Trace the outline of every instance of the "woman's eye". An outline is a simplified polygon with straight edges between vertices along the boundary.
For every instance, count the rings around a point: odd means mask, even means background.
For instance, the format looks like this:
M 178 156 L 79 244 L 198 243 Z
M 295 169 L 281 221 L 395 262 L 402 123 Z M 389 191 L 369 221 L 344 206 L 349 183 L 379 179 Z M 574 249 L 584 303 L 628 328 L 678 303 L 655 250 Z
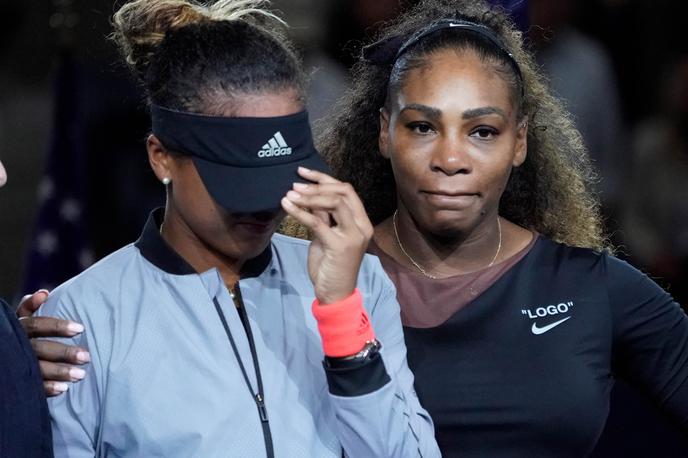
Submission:
M 422 135 L 426 135 L 431 133 L 435 130 L 433 128 L 430 124 L 419 122 L 411 123 L 406 126 L 414 133 Z
M 499 134 L 496 129 L 488 127 L 478 127 L 472 131 L 470 135 L 482 139 L 491 139 Z

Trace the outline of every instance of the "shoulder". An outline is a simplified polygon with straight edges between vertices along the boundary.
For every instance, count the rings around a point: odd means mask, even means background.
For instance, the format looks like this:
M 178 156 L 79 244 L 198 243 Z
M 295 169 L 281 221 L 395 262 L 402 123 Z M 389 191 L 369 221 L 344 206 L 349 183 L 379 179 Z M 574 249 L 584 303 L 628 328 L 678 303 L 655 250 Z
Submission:
M 138 250 L 132 243 L 105 257 L 76 276 L 68 280 L 53 290 L 45 304 L 38 310 L 37 315 L 44 315 L 79 320 L 80 310 L 98 310 L 97 304 L 107 302 L 109 297 L 117 295 L 120 289 L 121 281 L 125 276 L 125 272 L 139 265 L 139 260 L 143 259 Z
M 595 282 L 598 288 L 606 288 L 608 299 L 613 308 L 620 303 L 626 308 L 631 304 L 640 304 L 655 301 L 663 302 L 672 301 L 668 293 L 646 274 L 627 262 L 607 252 L 600 252 L 587 248 L 572 247 L 543 238 L 536 262 L 539 268 L 545 266 L 581 286 L 585 282 Z
M 531 252 L 526 258 L 530 269 L 543 270 L 553 269 L 559 272 L 563 271 L 567 272 L 578 271 L 603 273 L 606 260 L 609 256 L 609 253 L 596 251 L 590 248 L 576 247 L 557 242 L 547 238 L 540 236 L 536 242 Z
M 61 291 L 78 290 L 86 288 L 95 289 L 112 289 L 114 285 L 113 282 L 124 272 L 130 269 L 142 259 L 140 252 L 133 244 L 129 244 L 103 258 L 76 276 L 66 282 L 57 289 Z
M 607 256 L 606 263 L 606 277 L 610 300 L 612 304 L 625 309 L 640 308 L 651 304 L 658 305 L 674 303 L 672 296 L 667 292 L 647 274 L 641 271 L 627 262 L 613 256 Z
M 625 283 L 632 281 L 651 280 L 642 272 L 627 262 L 605 251 L 598 251 L 588 248 L 574 247 L 545 238 L 541 236 L 533 251 L 534 263 L 539 268 L 547 268 L 584 273 L 603 276 L 611 283 Z
M 617 281 L 640 280 L 646 279 L 652 281 L 647 274 L 643 272 L 626 261 L 618 258 L 615 256 L 607 254 L 605 257 L 605 265 L 608 276 L 612 279 Z

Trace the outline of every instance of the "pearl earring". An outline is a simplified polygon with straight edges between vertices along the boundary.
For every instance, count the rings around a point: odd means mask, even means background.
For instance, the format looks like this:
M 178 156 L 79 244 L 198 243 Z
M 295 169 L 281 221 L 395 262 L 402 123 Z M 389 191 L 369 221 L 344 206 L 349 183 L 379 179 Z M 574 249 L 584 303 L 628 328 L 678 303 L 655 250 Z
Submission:
M 168 185 L 171 181 L 172 180 L 168 177 L 165 177 L 161 180 L 164 185 Z

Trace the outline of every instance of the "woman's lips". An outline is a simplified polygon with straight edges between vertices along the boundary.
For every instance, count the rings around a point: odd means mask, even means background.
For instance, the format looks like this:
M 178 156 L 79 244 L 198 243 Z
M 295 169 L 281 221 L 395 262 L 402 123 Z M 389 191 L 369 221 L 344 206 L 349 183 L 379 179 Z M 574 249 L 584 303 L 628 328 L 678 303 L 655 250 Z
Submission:
M 455 208 L 464 208 L 473 204 L 479 196 L 479 193 L 447 191 L 421 191 L 421 192 L 429 202 L 437 206 Z

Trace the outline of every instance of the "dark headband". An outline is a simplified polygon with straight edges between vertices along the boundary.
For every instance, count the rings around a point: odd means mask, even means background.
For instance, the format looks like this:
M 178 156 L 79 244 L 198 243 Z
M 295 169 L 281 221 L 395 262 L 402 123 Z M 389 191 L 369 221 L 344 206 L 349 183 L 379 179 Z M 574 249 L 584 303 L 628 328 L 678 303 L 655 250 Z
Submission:
M 379 65 L 394 65 L 398 59 L 414 45 L 426 37 L 446 29 L 452 29 L 458 31 L 474 33 L 485 39 L 495 46 L 510 64 L 520 83 L 523 92 L 523 77 L 519 66 L 512 53 L 508 51 L 503 42 L 495 32 L 485 25 L 461 19 L 444 18 L 435 21 L 409 36 L 395 36 L 381 40 L 363 48 L 363 56 L 366 60 Z

